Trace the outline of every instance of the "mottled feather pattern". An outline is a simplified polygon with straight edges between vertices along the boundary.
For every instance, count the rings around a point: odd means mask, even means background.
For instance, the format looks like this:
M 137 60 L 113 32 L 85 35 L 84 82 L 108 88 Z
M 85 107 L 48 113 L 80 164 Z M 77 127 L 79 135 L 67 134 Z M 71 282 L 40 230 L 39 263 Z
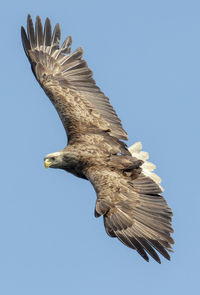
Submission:
M 149 157 L 147 152 L 142 151 L 142 145 L 139 141 L 128 149 L 125 143 L 120 139 L 127 139 L 127 135 L 123 128 L 120 121 L 106 96 L 101 92 L 92 77 L 93 73 L 88 67 L 86 61 L 82 59 L 83 51 L 81 47 L 71 53 L 72 38 L 68 36 L 60 47 L 61 33 L 60 28 L 57 23 L 52 33 L 51 21 L 47 18 L 43 27 L 40 17 L 36 18 L 35 30 L 30 15 L 27 17 L 27 31 L 22 27 L 21 32 L 23 47 L 31 65 L 32 70 L 37 80 L 55 107 L 66 131 L 68 139 L 68 144 L 63 150 L 46 156 L 50 167 L 62 169 L 84 179 L 89 180 L 95 189 L 97 196 L 95 211 L 95 217 L 103 216 L 105 228 L 109 236 L 116 237 L 124 244 L 130 248 L 136 250 L 147 262 L 150 254 L 157 262 L 161 263 L 158 252 L 170 261 L 169 252 L 173 252 L 171 246 L 174 242 L 171 236 L 173 232 L 171 223 L 172 219 L 172 211 L 164 198 L 160 194 L 164 191 L 160 185 L 162 179 L 152 171 L 157 167 L 152 163 L 147 161 Z

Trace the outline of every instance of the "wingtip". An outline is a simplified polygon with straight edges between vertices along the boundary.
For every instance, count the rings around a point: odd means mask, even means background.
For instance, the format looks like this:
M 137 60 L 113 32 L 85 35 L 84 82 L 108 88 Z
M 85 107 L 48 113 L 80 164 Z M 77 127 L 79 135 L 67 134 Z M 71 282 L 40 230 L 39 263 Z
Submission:
M 27 22 L 28 24 L 31 20 L 32 23 L 32 18 L 30 14 L 31 13 L 28 13 L 27 18 Z
M 82 47 L 80 45 L 77 49 L 77 51 L 81 52 L 82 56 L 84 53 L 84 51 Z
M 171 259 L 171 258 L 169 254 L 164 256 L 169 262 Z
M 49 17 L 46 17 L 45 22 L 45 26 L 50 26 L 51 28 L 51 22 Z
M 24 38 L 26 38 L 26 32 L 24 27 L 22 25 L 21 28 L 21 37 L 23 45 L 24 45 Z
M 146 262 L 149 262 L 149 257 L 146 253 L 146 255 L 142 255 L 142 254 L 138 252 L 144 259 Z
M 24 50 L 27 56 L 28 56 L 28 51 L 30 48 L 30 43 L 28 38 L 24 27 L 22 25 L 21 28 L 21 38 Z
M 39 15 L 36 16 L 36 21 L 38 21 L 42 23 L 42 21 Z
M 21 36 L 25 31 L 25 29 L 22 25 L 21 28 Z

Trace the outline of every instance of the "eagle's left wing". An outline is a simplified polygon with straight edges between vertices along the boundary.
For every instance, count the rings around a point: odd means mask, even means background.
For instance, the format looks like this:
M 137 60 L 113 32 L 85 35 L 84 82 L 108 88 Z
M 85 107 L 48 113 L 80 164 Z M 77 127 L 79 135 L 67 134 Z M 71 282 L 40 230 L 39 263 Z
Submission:
M 37 80 L 54 105 L 61 119 L 69 139 L 78 134 L 86 132 L 105 131 L 118 139 L 127 139 L 127 135 L 122 126 L 121 122 L 106 96 L 101 91 L 92 77 L 92 72 L 88 67 L 86 61 L 82 59 L 83 51 L 81 47 L 70 54 L 72 41 L 71 37 L 67 37 L 60 48 L 61 31 L 57 23 L 52 34 L 50 19 L 47 18 L 44 26 L 44 31 L 40 18 L 36 17 L 35 31 L 30 15 L 28 15 L 27 22 L 27 35 L 24 27 L 21 28 L 22 41 L 25 52 L 31 64 L 32 70 Z

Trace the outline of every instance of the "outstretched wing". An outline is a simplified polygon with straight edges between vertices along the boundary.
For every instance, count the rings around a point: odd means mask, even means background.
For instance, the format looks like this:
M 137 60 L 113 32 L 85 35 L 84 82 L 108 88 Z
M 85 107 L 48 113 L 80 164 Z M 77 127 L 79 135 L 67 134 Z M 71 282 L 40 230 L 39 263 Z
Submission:
M 97 129 L 102 130 L 119 139 L 127 139 L 127 135 L 122 127 L 121 122 L 113 108 L 110 104 L 108 99 L 101 91 L 92 77 L 92 72 L 88 67 L 86 62 L 82 59 L 83 51 L 81 47 L 70 54 L 72 41 L 71 37 L 66 38 L 61 47 L 60 46 L 61 33 L 59 25 L 57 23 L 52 34 L 50 19 L 47 18 L 43 29 L 41 19 L 37 16 L 34 31 L 33 23 L 29 14 L 27 20 L 27 35 L 23 26 L 21 29 L 22 42 L 26 54 L 31 64 L 32 70 L 36 78 L 54 105 L 61 119 L 69 139 L 78 133 L 91 132 Z
M 135 250 L 147 261 L 149 261 L 148 252 L 158 263 L 162 263 L 155 249 L 167 259 L 171 260 L 168 251 L 172 251 L 171 246 L 174 242 L 170 234 L 173 232 L 171 222 L 172 212 L 164 198 L 160 195 L 162 188 L 160 187 L 158 178 L 153 173 L 146 177 L 146 166 L 142 167 L 145 163 L 141 162 L 139 166 L 132 170 L 124 168 L 122 172 L 118 169 L 103 168 L 92 167 L 87 170 L 87 177 L 93 185 L 97 194 L 95 214 L 96 217 L 103 215 L 105 228 L 109 236 L 116 237 L 127 246 Z M 135 150 L 138 143 L 134 147 Z M 116 168 L 118 164 L 116 162 Z M 151 169 L 147 171 L 151 172 Z

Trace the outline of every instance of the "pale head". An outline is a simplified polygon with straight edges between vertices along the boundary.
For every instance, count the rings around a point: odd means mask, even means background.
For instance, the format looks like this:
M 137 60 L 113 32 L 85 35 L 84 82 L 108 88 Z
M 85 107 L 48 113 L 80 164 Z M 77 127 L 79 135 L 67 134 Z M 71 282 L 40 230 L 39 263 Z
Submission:
M 49 154 L 44 158 L 44 164 L 46 168 L 62 168 L 63 166 L 63 152 L 57 152 Z
M 80 163 L 79 164 L 80 157 L 78 152 L 73 149 L 70 150 L 68 147 L 63 150 L 61 150 L 57 152 L 49 154 L 44 158 L 44 164 L 46 168 L 56 168 L 63 169 L 70 172 L 73 170 L 73 167 L 77 167 Z

